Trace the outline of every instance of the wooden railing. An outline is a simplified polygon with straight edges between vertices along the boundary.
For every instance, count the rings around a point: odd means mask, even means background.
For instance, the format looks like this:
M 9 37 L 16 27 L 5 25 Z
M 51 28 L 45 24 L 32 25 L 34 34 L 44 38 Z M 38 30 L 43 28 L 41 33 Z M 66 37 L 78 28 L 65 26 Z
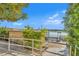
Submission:
M 76 50 L 79 50 L 79 48 L 76 44 L 74 47 L 74 50 L 73 55 L 76 56 L 77 56 L 77 52 L 79 51 Z M 74 46 L 70 45 L 69 46 L 69 53 L 71 57 L 72 55 L 72 47 Z
M 8 52 L 12 51 L 11 50 L 11 45 L 14 46 L 24 47 L 32 49 L 32 55 L 42 55 L 42 51 L 44 51 L 44 50 L 41 46 L 41 42 L 43 41 L 39 40 L 30 39 L 22 38 L 10 38 L 0 37 L 2 39 L 7 39 L 8 41 L 7 40 L 8 44 Z M 14 42 L 14 44 L 10 42 L 13 40 L 22 40 L 23 41 L 23 45 L 19 44 L 15 44 Z M 28 46 L 24 45 L 25 40 L 28 41 L 28 40 L 32 40 L 32 46 Z M 40 44 L 39 43 L 40 47 L 41 48 L 35 48 L 34 45 L 35 44 L 34 41 L 38 41 Z M 34 50 L 39 50 L 41 52 L 39 54 L 35 53 Z M 5 44 L 6 44 L 6 43 L 5 42 Z M 26 53 L 27 53 L 27 52 L 26 51 Z

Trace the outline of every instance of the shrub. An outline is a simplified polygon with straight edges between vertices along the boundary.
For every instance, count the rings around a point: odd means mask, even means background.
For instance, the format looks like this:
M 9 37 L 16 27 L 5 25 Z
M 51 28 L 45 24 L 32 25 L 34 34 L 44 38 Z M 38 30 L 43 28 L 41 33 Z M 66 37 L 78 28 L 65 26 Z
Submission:
M 26 38 L 26 39 L 31 39 L 31 40 L 28 40 L 28 41 L 26 40 L 25 41 L 27 41 L 25 44 L 27 45 L 32 46 L 32 39 L 34 39 L 34 46 L 35 48 L 40 48 L 40 44 L 41 44 L 41 47 L 45 47 L 45 36 L 47 31 L 46 29 L 41 29 L 42 30 L 36 31 L 36 30 L 34 30 L 32 27 L 29 27 L 30 26 L 24 28 L 24 30 L 23 30 L 23 36 L 24 36 L 24 38 Z M 39 42 L 38 40 L 40 40 Z M 40 42 L 41 41 L 41 42 Z
M 6 39 L 9 35 L 9 32 L 7 28 L 1 27 L 0 28 L 0 37 L 5 37 Z

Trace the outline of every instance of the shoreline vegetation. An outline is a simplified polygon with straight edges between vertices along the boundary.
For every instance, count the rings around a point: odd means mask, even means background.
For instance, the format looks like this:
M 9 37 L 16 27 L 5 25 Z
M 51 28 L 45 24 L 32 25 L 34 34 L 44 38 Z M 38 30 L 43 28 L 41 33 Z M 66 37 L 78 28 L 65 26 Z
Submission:
M 45 37 L 47 30 L 46 29 L 42 29 L 38 31 L 35 30 L 31 27 L 26 27 L 21 31 L 23 35 L 24 36 L 22 37 L 30 40 L 28 40 L 24 40 L 26 41 L 26 45 L 32 46 L 32 43 L 31 42 L 33 41 L 29 39 L 32 39 L 36 40 L 35 41 L 34 44 L 35 42 L 35 47 L 38 48 L 40 47 L 40 44 L 39 44 L 41 40 L 41 46 L 44 47 L 45 47 Z M 9 29 L 7 28 L 2 28 L 4 27 L 0 28 L 0 33 L 2 36 L 0 36 L 1 37 L 9 38 Z M 19 44 L 21 44 L 20 40 L 19 40 L 17 41 L 16 39 L 15 42 L 18 43 L 18 41 L 19 41 Z M 14 34 L 16 35 L 16 33 Z M 10 29 L 10 31 L 11 31 L 11 30 Z M 2 35 L 2 34 L 3 34 L 4 35 Z M 18 37 L 16 37 L 16 38 L 17 38 Z M 5 40 L 6 40 L 6 39 L 5 38 Z

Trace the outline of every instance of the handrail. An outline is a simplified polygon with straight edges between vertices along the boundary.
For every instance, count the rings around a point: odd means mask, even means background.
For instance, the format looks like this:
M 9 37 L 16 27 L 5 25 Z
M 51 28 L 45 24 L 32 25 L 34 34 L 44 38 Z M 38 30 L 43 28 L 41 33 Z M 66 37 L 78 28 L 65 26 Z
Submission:
M 38 41 L 39 43 L 43 41 L 39 40 L 31 39 L 25 38 L 10 38 L 0 37 L 0 38 L 4 39 L 8 39 L 8 43 L 4 43 L 7 44 L 8 44 L 8 49 L 10 52 L 10 46 L 18 46 L 22 47 L 31 48 L 32 50 L 32 54 L 34 49 L 36 50 L 40 50 L 41 54 L 44 49 L 40 48 L 42 47 L 36 48 L 34 46 L 34 41 Z M 26 46 L 23 44 L 23 45 L 14 43 L 15 44 L 11 43 L 11 39 L 16 40 L 20 39 L 21 41 L 23 39 L 23 42 L 24 44 L 24 40 L 25 41 L 31 40 L 32 42 L 32 46 Z M 39 45 L 41 45 L 40 43 Z
M 1 38 L 5 39 L 3 38 L 8 39 L 15 39 L 13 40 L 20 39 L 24 39 L 26 41 L 27 40 L 31 40 L 33 39 L 23 38 L 10 38 L 0 37 Z M 36 41 L 40 41 L 43 42 L 41 40 L 33 40 Z

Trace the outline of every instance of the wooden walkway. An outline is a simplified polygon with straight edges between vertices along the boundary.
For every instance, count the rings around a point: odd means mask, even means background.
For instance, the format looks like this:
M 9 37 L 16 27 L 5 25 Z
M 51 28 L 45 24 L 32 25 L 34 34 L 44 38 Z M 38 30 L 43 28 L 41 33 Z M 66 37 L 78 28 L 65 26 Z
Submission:
M 42 55 L 45 56 L 67 56 L 68 54 L 68 52 L 66 48 L 66 44 L 65 43 L 61 44 L 63 43 L 59 43 L 51 42 L 53 43 L 48 43 L 48 49 L 47 47 L 46 51 L 44 51 Z

